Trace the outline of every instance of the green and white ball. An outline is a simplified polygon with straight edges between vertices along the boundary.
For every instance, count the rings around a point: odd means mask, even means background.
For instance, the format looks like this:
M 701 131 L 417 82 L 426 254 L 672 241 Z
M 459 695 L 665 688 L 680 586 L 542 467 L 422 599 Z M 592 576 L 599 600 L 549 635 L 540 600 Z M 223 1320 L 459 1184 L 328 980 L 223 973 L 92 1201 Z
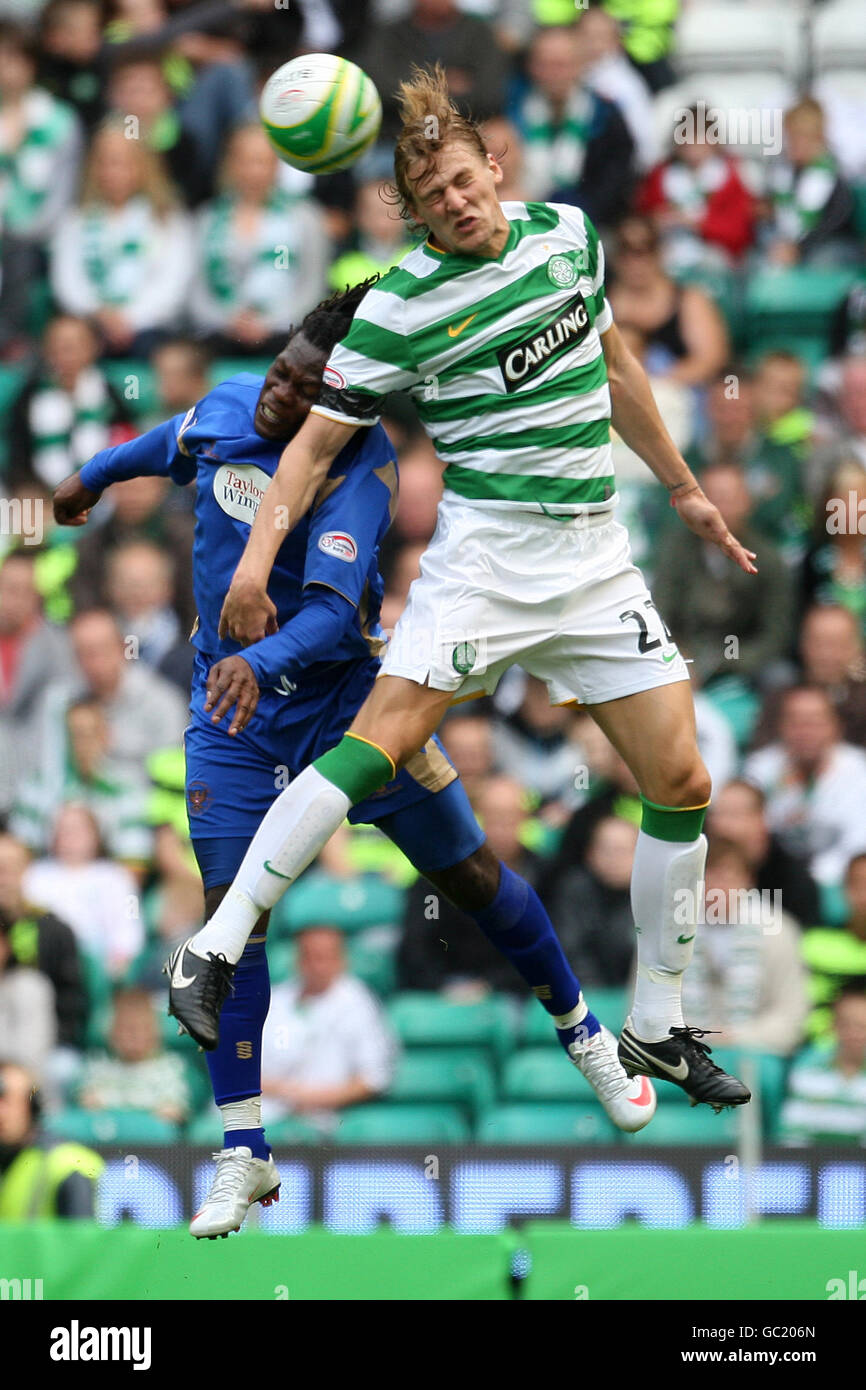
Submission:
M 349 166 L 373 144 L 380 129 L 382 114 L 381 102 L 374 83 L 357 65 L 333 54 L 310 54 L 295 58 L 275 71 L 264 86 L 260 101 L 260 115 L 265 131 L 280 157 L 293 167 L 314 174 L 331 173 Z

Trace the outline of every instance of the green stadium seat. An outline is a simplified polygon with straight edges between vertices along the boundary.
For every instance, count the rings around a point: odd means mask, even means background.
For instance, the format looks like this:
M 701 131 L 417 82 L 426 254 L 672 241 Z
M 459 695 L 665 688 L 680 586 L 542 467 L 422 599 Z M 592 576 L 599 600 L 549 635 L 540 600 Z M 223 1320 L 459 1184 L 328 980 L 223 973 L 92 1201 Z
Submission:
M 271 984 L 275 985 L 284 983 L 292 978 L 294 974 L 295 951 L 293 943 L 277 940 L 269 940 L 267 946 L 267 954 Z
M 630 1002 L 629 991 L 622 989 L 592 987 L 587 990 L 587 1003 L 598 1018 L 615 1034 L 619 1033 L 626 1018 Z M 551 1045 L 560 1050 L 552 1019 L 536 1000 L 528 1000 L 525 1007 L 522 1023 L 521 1041 L 528 1046 Z
M 88 1001 L 88 1015 L 85 1030 L 85 1044 L 87 1048 L 98 1048 L 104 1045 L 106 1031 L 109 1021 L 112 992 L 112 983 L 102 962 L 97 956 L 79 947 L 79 952 L 84 986 Z
M 205 1146 L 215 1151 L 222 1149 L 224 1138 L 223 1125 L 217 1108 L 211 1100 L 187 1126 L 184 1137 L 188 1144 Z M 318 1143 L 321 1136 L 313 1127 L 294 1117 L 287 1118 L 266 1126 L 267 1141 L 272 1144 L 288 1145 Z
M 119 1145 L 163 1145 L 177 1143 L 181 1132 L 178 1126 L 143 1110 L 117 1109 L 94 1111 L 70 1107 L 48 1117 L 44 1126 L 53 1136 L 86 1144 Z
M 455 1003 L 436 994 L 423 992 L 408 992 L 395 996 L 387 1006 L 388 1017 L 404 1046 L 485 1046 L 500 1063 L 512 1047 L 514 1031 L 513 1020 L 508 1001 L 500 997 L 490 997 L 471 1004 Z
M 497 1095 L 493 1071 L 483 1051 L 471 1049 L 430 1049 L 404 1051 L 399 1062 L 394 1082 L 388 1093 L 389 1101 L 412 1102 L 450 1102 L 464 1106 L 475 1116 L 493 1104 Z
M 857 276 L 856 269 L 812 269 L 805 267 L 764 269 L 752 275 L 747 286 L 745 298 L 744 333 L 755 349 L 759 343 L 785 342 L 790 350 L 798 351 L 799 339 L 818 339 L 826 345 L 833 314 Z
M 760 700 L 747 685 L 736 676 L 720 678 L 706 687 L 703 693 L 712 704 L 729 722 L 740 750 L 744 750 L 748 744 L 760 710 Z
M 23 386 L 27 376 L 27 369 L 19 365 L 0 364 L 0 416 L 5 416 L 12 408 Z
M 137 359 L 106 361 L 102 365 L 107 379 L 131 412 L 138 417 L 158 410 L 159 403 L 154 370 L 147 362 Z
M 518 1052 L 507 1060 L 502 1076 L 501 1089 L 502 1099 L 508 1101 L 534 1101 L 591 1102 L 595 1100 L 595 1092 L 582 1074 L 569 1060 L 558 1044 L 554 1049 L 546 1047 L 528 1048 Z
M 374 873 L 341 880 L 321 871 L 314 871 L 297 882 L 272 912 L 271 935 L 292 935 L 306 927 L 328 924 L 352 933 L 371 927 L 398 924 L 402 919 L 404 895 L 402 890 Z
M 484 1114 L 477 1127 L 476 1138 L 480 1143 L 497 1144 L 608 1144 L 616 1141 L 618 1132 L 608 1119 L 598 1103 L 588 1104 L 545 1102 L 504 1104 L 493 1108 Z
M 458 1107 L 446 1104 L 407 1104 L 371 1103 L 344 1110 L 334 1140 L 341 1144 L 402 1144 L 465 1143 L 470 1140 L 470 1130 Z
M 650 1123 L 635 1134 L 622 1134 L 623 1141 L 628 1144 L 667 1145 L 687 1146 L 692 1145 L 720 1145 L 730 1152 L 738 1139 L 738 1124 L 735 1111 L 723 1111 L 718 1115 L 707 1106 L 700 1105 L 693 1108 L 668 1105 L 660 1105 Z
M 396 980 L 395 943 L 388 928 L 370 928 L 349 940 L 347 954 L 349 971 L 383 999 L 393 994 Z

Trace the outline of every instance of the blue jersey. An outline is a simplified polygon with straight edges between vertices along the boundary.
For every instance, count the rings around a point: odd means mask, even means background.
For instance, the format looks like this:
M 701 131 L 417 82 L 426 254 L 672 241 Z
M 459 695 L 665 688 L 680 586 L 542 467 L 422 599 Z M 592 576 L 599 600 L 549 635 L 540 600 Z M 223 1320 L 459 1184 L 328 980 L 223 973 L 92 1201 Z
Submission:
M 219 385 L 187 412 L 133 440 L 97 454 L 81 471 L 81 483 L 97 492 L 116 481 L 143 474 L 167 475 L 180 485 L 196 482 L 193 582 L 198 619 L 191 641 L 209 662 L 243 651 L 261 684 L 284 685 L 280 672 L 292 655 L 291 620 L 298 615 L 313 585 L 340 595 L 352 607 L 325 658 L 307 665 L 289 684 L 316 682 L 340 663 L 368 661 L 383 645 L 378 621 L 384 585 L 378 570 L 378 547 L 389 524 L 398 484 L 394 449 L 382 426 L 359 430 L 335 458 L 309 512 L 287 536 L 277 555 L 267 589 L 276 607 L 280 633 L 244 649 L 235 640 L 218 637 L 220 611 L 262 495 L 276 471 L 285 443 L 267 441 L 254 430 L 253 419 L 264 378 L 245 372 Z

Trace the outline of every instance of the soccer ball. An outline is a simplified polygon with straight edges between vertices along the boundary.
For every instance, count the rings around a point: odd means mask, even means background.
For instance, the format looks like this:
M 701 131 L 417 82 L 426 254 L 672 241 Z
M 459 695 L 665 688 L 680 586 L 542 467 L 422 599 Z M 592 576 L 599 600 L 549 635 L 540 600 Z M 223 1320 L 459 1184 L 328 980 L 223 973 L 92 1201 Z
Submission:
M 382 111 L 379 95 L 371 79 L 355 64 L 333 54 L 309 54 L 295 58 L 275 71 L 264 86 L 260 101 L 260 115 L 265 131 L 280 157 L 294 168 L 314 174 L 331 173 L 349 166 L 363 154 L 376 139 L 381 125 Z

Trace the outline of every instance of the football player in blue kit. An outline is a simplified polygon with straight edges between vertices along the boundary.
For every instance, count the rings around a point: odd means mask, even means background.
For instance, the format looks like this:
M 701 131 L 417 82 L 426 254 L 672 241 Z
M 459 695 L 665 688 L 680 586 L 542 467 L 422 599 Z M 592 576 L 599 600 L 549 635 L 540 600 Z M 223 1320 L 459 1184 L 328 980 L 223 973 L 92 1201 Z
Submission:
M 185 748 L 187 801 L 192 842 L 203 879 L 208 919 L 222 900 L 261 820 L 279 793 L 283 768 L 291 779 L 342 738 L 376 678 L 383 641 L 378 621 L 383 589 L 377 551 L 397 504 L 397 470 L 393 446 L 381 425 L 359 432 L 336 458 L 301 521 L 286 519 L 286 532 L 268 588 L 277 614 L 267 637 L 243 649 L 219 630 L 221 606 L 244 547 L 259 499 L 276 471 L 285 443 L 299 430 L 319 392 L 328 355 L 347 330 L 370 281 L 322 302 L 294 331 L 264 378 L 245 372 L 219 385 L 189 410 L 129 442 L 102 451 L 58 487 L 54 499 L 55 518 L 64 525 L 83 525 L 106 486 L 143 474 L 167 476 L 180 486 L 196 483 L 192 565 L 198 619 L 191 638 L 196 654 Z M 378 825 L 422 874 L 468 915 L 516 968 L 552 1018 L 558 1039 L 620 1128 L 641 1129 L 654 1113 L 655 1096 L 648 1078 L 628 1079 L 616 1056 L 616 1041 L 589 1011 L 545 910 L 531 886 L 499 861 L 488 846 L 453 767 L 435 736 L 382 790 L 351 809 L 349 820 Z M 251 1204 L 275 1199 L 280 1181 L 261 1123 L 261 1038 L 270 998 L 264 915 L 256 924 L 236 967 L 220 959 L 207 974 L 208 987 L 219 992 L 219 1028 L 188 1028 L 204 1049 L 226 1135 L 212 1188 L 189 1228 L 195 1237 L 223 1235 L 239 1228 Z M 173 990 L 196 985 L 196 960 L 183 944 L 169 962 Z

